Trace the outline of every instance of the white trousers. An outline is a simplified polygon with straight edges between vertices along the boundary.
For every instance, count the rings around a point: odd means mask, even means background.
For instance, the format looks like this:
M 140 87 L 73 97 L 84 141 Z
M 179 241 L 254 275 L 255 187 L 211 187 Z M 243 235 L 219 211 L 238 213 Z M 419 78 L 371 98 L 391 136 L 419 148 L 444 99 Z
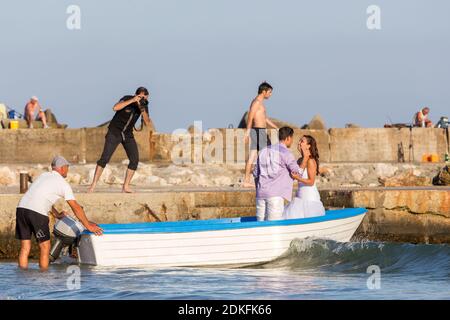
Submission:
M 281 220 L 283 215 L 284 207 L 284 199 L 281 197 L 273 197 L 265 199 L 256 199 L 256 213 L 257 221 L 274 220 Z

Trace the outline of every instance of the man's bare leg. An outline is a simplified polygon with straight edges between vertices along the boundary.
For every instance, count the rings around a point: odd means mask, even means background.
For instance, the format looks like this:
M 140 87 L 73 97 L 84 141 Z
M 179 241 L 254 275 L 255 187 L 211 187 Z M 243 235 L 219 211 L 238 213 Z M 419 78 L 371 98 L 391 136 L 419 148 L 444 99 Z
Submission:
M 40 269 L 41 271 L 45 271 L 48 269 L 49 263 L 50 244 L 50 240 L 49 240 L 39 243 L 40 251 L 40 258 L 39 263 Z
M 27 123 L 28 128 L 32 129 L 33 127 L 32 123 L 33 119 L 32 120 L 33 116 L 33 113 L 28 113 L 25 115 L 25 119 Z
M 47 123 L 47 121 L 45 113 L 42 111 L 39 112 L 39 117 L 43 124 L 44 129 L 45 128 L 48 128 Z
M 127 169 L 124 184 L 122 190 L 122 192 L 127 193 L 132 193 L 134 192 L 130 189 L 129 185 L 135 172 L 135 170 Z
M 88 190 L 88 193 L 92 193 L 94 190 L 97 184 L 97 183 L 101 176 L 104 168 L 98 165 L 96 167 L 94 176 L 93 181 L 91 185 Z
M 20 268 L 23 269 L 27 269 L 28 267 L 28 259 L 31 249 L 31 240 L 21 240 L 21 246 L 19 255 L 19 259 L 18 263 Z
M 245 175 L 244 180 L 242 186 L 245 188 L 253 188 L 256 186 L 250 181 L 251 177 L 251 173 L 252 167 L 258 155 L 258 151 L 256 150 L 251 150 L 250 153 L 249 158 L 247 161 L 245 168 Z

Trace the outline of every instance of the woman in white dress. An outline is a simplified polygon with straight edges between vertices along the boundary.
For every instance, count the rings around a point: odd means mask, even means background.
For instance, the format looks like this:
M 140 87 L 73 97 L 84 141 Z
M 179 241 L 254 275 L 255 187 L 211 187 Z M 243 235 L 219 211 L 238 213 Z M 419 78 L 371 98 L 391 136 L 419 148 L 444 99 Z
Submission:
M 319 155 L 315 139 L 311 136 L 305 135 L 300 140 L 298 144 L 298 149 L 301 153 L 301 157 L 298 161 L 300 168 L 299 174 L 292 174 L 292 177 L 298 181 L 298 189 L 295 197 L 285 208 L 283 215 L 284 219 L 290 219 L 307 218 L 325 215 L 325 209 L 320 199 L 320 195 L 315 184 L 315 179 L 319 172 Z

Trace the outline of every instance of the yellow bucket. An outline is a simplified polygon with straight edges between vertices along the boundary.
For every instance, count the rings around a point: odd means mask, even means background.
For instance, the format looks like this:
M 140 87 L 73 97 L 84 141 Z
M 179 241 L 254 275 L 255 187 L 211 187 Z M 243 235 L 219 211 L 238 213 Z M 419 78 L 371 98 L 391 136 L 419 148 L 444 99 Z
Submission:
M 422 162 L 432 162 L 434 163 L 439 162 L 439 155 L 435 154 L 424 154 L 422 157 Z
M 439 155 L 435 154 L 431 154 L 430 157 L 430 161 L 434 163 L 439 162 Z
M 429 162 L 430 159 L 430 155 L 428 154 L 423 154 L 422 157 L 422 162 Z
M 19 121 L 15 120 L 11 120 L 13 121 L 10 121 L 10 129 L 17 130 L 19 127 Z

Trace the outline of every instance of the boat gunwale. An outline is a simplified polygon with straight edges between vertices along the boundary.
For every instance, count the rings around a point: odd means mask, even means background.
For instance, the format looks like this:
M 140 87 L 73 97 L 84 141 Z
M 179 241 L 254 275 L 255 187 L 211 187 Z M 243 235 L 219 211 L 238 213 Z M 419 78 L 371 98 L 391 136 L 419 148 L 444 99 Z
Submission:
M 104 230 L 104 234 L 109 235 L 132 234 L 179 233 L 214 231 L 245 229 L 264 227 L 278 227 L 298 225 L 326 222 L 344 219 L 367 214 L 367 208 L 346 208 L 348 209 L 328 210 L 325 215 L 317 217 L 268 221 L 256 221 L 254 217 L 242 217 L 218 219 L 200 220 L 187 220 L 181 221 L 159 222 L 136 223 L 122 224 L 100 224 L 100 227 Z M 84 231 L 82 235 L 94 235 L 88 231 Z M 246 218 L 249 221 L 241 221 Z

